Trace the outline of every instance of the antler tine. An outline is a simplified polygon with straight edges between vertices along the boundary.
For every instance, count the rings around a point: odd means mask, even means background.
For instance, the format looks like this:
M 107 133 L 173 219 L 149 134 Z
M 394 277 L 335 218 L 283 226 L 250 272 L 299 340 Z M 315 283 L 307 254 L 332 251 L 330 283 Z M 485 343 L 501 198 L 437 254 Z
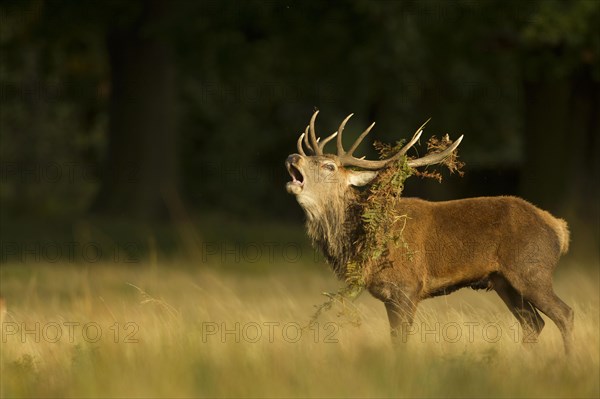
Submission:
M 464 135 L 461 135 L 455 142 L 442 152 L 438 153 L 431 154 L 421 158 L 410 160 L 407 162 L 410 167 L 417 167 L 434 164 L 440 163 L 442 161 L 447 157 L 456 149 L 463 139 Z
M 322 155 L 322 152 L 319 147 L 317 137 L 316 139 L 315 125 L 315 121 L 317 116 L 320 110 L 316 110 L 313 114 L 311 118 L 309 127 L 311 144 L 313 148 L 316 155 Z
M 316 153 L 313 149 L 308 140 L 309 134 L 309 128 L 308 124 L 303 134 L 303 138 L 304 144 L 307 148 L 309 150 L 313 153 L 317 154 Z
M 369 133 L 375 125 L 375 122 L 373 122 L 358 138 L 353 144 L 349 151 L 348 150 L 347 155 L 351 156 L 356 149 L 362 141 Z
M 398 159 L 402 156 L 418 141 L 422 134 L 424 126 L 430 121 L 431 117 L 419 127 L 409 142 L 401 149 L 395 154 L 391 157 L 383 161 L 383 165 Z M 375 125 L 374 121 L 359 137 L 348 152 L 347 155 L 352 155 L 354 151 Z M 358 159 L 363 161 L 364 157 Z M 374 161 L 377 162 L 382 162 L 380 161 Z
M 342 142 L 342 133 L 348 120 L 353 116 L 353 113 L 351 113 L 343 120 L 338 129 L 337 134 L 338 132 L 337 139 L 337 155 L 342 157 L 345 153 Z
M 319 145 L 319 149 L 322 154 L 323 152 L 324 146 L 335 137 L 339 134 L 338 133 L 337 131 L 335 132 L 323 140 Z
M 407 151 L 418 141 L 420 137 L 423 132 L 423 129 L 427 123 L 432 119 L 430 117 L 428 120 L 423 123 L 415 133 L 412 139 L 398 152 L 399 156 L 406 154 Z
M 299 137 L 297 141 L 297 148 L 300 155 L 305 156 L 307 156 L 306 155 L 302 147 L 302 142 L 305 135 L 303 132 Z

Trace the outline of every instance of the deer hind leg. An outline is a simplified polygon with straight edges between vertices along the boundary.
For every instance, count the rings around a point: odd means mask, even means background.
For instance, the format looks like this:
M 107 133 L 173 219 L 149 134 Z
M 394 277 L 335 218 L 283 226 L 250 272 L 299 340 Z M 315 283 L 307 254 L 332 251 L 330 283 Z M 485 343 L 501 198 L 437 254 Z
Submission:
M 536 276 L 537 278 L 528 280 L 527 284 L 518 279 L 509 280 L 512 285 L 523 294 L 523 297 L 534 305 L 538 309 L 550 318 L 556 324 L 560 331 L 562 336 L 566 353 L 570 352 L 572 345 L 572 339 L 574 320 L 574 311 L 560 299 L 555 293 L 552 286 L 551 276 Z
M 518 320 L 523 330 L 522 343 L 535 343 L 545 324 L 541 316 L 532 303 L 526 300 L 506 279 L 499 275 L 493 276 L 493 283 L 494 289 L 506 305 L 511 312 Z
M 413 332 L 412 329 L 418 301 L 416 295 L 409 295 L 403 292 L 396 292 L 392 297 L 384 301 L 391 329 L 391 335 L 394 340 L 400 339 L 402 342 L 406 342 L 409 335 Z
M 560 299 L 554 292 L 551 285 L 541 288 L 533 288 L 525 293 L 526 297 L 540 310 L 550 318 L 557 326 L 561 332 L 566 353 L 570 353 L 573 337 L 574 314 L 573 310 Z

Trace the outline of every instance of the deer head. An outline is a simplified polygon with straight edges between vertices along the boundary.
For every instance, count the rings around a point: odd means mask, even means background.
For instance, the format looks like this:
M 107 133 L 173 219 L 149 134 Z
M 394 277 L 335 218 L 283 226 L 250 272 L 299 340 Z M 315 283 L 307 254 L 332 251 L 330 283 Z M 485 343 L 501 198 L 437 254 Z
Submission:
M 418 141 L 423 131 L 423 125 L 417 131 L 409 142 L 390 158 L 379 160 L 368 160 L 354 157 L 353 153 L 376 124 L 372 123 L 357 139 L 347 152 L 342 145 L 342 135 L 346 124 L 353 114 L 348 115 L 341 123 L 338 130 L 323 140 L 317 137 L 315 130 L 315 121 L 319 111 L 315 111 L 312 116 L 309 124 L 297 141 L 298 153 L 289 155 L 285 163 L 292 180 L 285 185 L 288 193 L 296 195 L 297 200 L 305 210 L 309 219 L 317 213 L 321 213 L 332 205 L 343 201 L 354 191 L 352 187 L 364 186 L 370 182 L 377 176 L 378 172 L 406 154 L 409 149 Z M 410 167 L 417 167 L 439 163 L 452 153 L 460 145 L 463 135 L 443 151 L 415 159 L 409 159 L 407 162 Z M 337 154 L 324 154 L 325 145 L 337 137 Z M 305 154 L 304 147 L 309 151 L 310 155 Z

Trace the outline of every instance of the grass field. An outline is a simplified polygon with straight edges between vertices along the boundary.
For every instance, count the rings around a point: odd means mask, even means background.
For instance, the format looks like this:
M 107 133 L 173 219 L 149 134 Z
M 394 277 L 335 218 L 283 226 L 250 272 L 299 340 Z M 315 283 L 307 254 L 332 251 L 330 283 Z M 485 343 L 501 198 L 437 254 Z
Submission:
M 88 265 L 6 263 L 1 268 L 1 292 L 7 303 L 2 325 L 1 390 L 2 397 L 382 397 L 599 397 L 599 297 L 598 272 L 569 263 L 560 266 L 555 284 L 558 294 L 575 309 L 575 350 L 571 357 L 565 357 L 558 329 L 549 319 L 538 343 L 520 344 L 515 321 L 494 293 L 463 289 L 451 295 L 422 302 L 415 329 L 407 344 L 391 346 L 384 306 L 365 293 L 355 302 L 363 323 L 358 327 L 346 323 L 331 310 L 315 328 L 302 330 L 314 310 L 313 305 L 323 302 L 322 292 L 339 286 L 328 270 L 300 264 L 272 264 L 246 272 L 243 263 L 229 269 L 204 263 L 197 266 L 171 260 L 141 262 L 133 266 L 113 263 Z

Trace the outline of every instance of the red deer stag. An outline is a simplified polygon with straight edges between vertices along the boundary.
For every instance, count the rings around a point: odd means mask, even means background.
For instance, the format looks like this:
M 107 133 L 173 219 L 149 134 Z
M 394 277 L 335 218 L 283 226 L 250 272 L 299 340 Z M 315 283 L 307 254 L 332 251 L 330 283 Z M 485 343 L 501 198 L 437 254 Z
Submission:
M 362 271 L 362 280 L 370 293 L 385 304 L 393 338 L 406 333 L 412 324 L 417 305 L 423 299 L 446 294 L 463 287 L 494 289 L 523 327 L 525 341 L 537 338 L 545 324 L 537 310 L 547 315 L 560 329 L 567 352 L 571 346 L 574 312 L 553 292 L 552 274 L 561 254 L 568 252 L 569 234 L 566 222 L 518 197 L 502 196 L 473 198 L 440 202 L 431 202 L 415 198 L 398 198 L 394 207 L 408 218 L 392 226 L 402 230 L 402 236 L 415 256 L 407 257 L 405 247 L 389 244 L 384 256 L 387 267 L 377 267 L 367 264 Z M 305 212 L 307 231 L 315 246 L 320 249 L 338 277 L 345 278 L 348 263 L 356 259 L 366 235 L 360 216 L 366 199 L 356 187 L 369 185 L 385 167 L 396 164 L 420 138 L 421 128 L 406 145 L 388 159 L 372 160 L 354 157 L 353 153 L 375 124 L 370 125 L 346 152 L 342 144 L 342 132 L 352 114 L 343 120 L 337 131 L 323 140 L 318 139 L 314 129 L 318 111 L 313 114 L 309 125 L 297 141 L 298 154 L 289 155 L 285 163 L 292 180 L 286 184 L 287 191 L 294 195 Z M 406 158 L 407 165 L 412 168 L 440 163 L 456 149 L 462 140 L 462 136 L 443 151 L 431 153 L 418 159 Z M 337 154 L 326 154 L 323 147 L 337 136 Z M 303 146 L 311 152 L 305 153 Z

